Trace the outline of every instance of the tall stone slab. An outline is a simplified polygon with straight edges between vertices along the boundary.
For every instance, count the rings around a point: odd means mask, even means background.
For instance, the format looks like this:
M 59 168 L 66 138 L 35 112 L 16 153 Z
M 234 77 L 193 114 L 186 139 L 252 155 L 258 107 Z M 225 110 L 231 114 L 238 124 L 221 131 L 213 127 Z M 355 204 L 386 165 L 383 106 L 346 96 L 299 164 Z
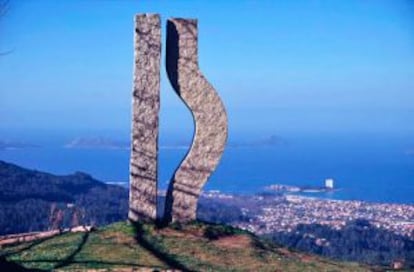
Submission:
M 198 59 L 198 52 L 197 21 L 192 19 L 184 19 L 174 18 L 167 21 L 167 37 L 166 60 L 167 73 L 173 88 L 190 110 L 194 118 L 195 130 L 193 141 L 190 150 L 175 173 L 167 191 L 164 219 L 167 223 L 172 221 L 185 222 L 196 219 L 197 202 L 202 188 L 205 183 L 218 164 L 224 150 L 228 132 L 227 123 L 227 117 L 223 103 L 216 92 L 199 70 Z
M 130 183 L 129 212 L 128 216 L 130 221 L 151 221 L 156 219 L 157 191 L 157 170 L 158 148 L 159 118 L 158 120 L 160 105 L 160 74 L 161 34 L 160 19 L 159 15 L 151 14 L 141 14 L 135 16 L 135 33 L 134 40 L 135 60 L 133 90 L 132 117 L 132 132 L 130 166 Z

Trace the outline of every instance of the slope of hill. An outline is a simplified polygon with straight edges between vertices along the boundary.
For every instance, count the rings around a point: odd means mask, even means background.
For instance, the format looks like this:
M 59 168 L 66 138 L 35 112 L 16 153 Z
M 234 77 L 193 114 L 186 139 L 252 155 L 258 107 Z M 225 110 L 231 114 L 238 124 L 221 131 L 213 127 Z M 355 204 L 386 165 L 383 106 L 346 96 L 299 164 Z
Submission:
M 109 185 L 101 182 L 84 173 L 76 173 L 72 175 L 60 176 L 23 168 L 12 164 L 0 161 L 0 235 L 27 232 L 66 228 L 70 226 L 82 225 L 103 226 L 113 222 L 126 220 L 128 207 L 128 189 L 115 185 Z M 407 267 L 412 267 L 413 259 L 412 241 L 397 236 L 388 231 L 373 229 L 362 226 L 363 232 L 358 224 L 354 224 L 342 231 L 336 231 L 314 225 L 305 226 L 290 233 L 275 233 L 267 237 L 278 243 L 307 252 L 311 252 L 339 260 L 348 261 L 356 261 L 371 264 L 388 266 L 395 261 L 403 260 Z M 204 221 L 235 225 L 239 222 L 250 221 L 251 217 L 242 210 L 247 198 L 241 198 L 242 206 L 224 199 L 210 198 L 201 197 L 197 214 L 197 218 Z M 318 237 L 322 237 L 331 243 L 329 247 L 317 243 Z M 60 223 L 55 223 L 60 216 Z M 159 202 L 164 201 L 161 196 Z
M 34 269 L 38 271 L 61 270 L 106 269 L 110 271 L 115 271 L 119 269 L 128 269 L 123 271 L 136 271 L 141 268 L 145 271 L 160 271 L 168 269 L 178 269 L 174 271 L 346 271 L 370 271 L 370 269 L 354 263 L 344 263 L 331 261 L 308 254 L 293 252 L 281 247 L 277 247 L 247 232 L 227 226 L 196 223 L 185 225 L 173 225 L 169 227 L 158 228 L 153 225 L 135 225 L 119 222 L 89 233 L 70 233 L 43 240 L 1 248 L 2 261 L 0 265 L 11 267 L 15 270 Z
M 128 195 L 127 189 L 113 185 L 109 185 L 94 179 L 90 175 L 79 172 L 71 175 L 59 176 L 33 170 L 26 169 L 0 160 L 0 235 L 4 234 L 44 230 L 49 229 L 51 222 L 51 210 L 62 210 L 62 227 L 69 225 L 74 209 L 69 207 L 75 207 L 81 212 L 77 221 L 88 220 L 84 224 L 100 225 L 126 219 Z

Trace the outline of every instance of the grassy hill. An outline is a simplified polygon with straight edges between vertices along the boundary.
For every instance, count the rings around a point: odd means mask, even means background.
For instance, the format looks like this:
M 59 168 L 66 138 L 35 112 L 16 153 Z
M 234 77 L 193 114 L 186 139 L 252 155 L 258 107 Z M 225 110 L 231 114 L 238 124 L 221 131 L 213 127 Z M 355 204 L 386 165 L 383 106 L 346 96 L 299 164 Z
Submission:
M 132 225 L 125 222 L 118 222 L 89 233 L 69 233 L 42 240 L 9 246 L 0 249 L 1 260 L 0 265 L 9 266 L 6 270 L 19 271 L 26 269 L 37 269 L 34 271 L 65 270 L 104 269 L 98 271 L 160 271 L 168 269 L 176 269 L 180 271 L 348 271 L 356 272 L 372 270 L 355 263 L 344 263 L 331 261 L 312 255 L 295 252 L 274 245 L 258 238 L 252 234 L 241 230 L 221 225 L 213 225 L 201 223 L 194 223 L 186 225 L 174 225 L 162 228 L 147 224 Z

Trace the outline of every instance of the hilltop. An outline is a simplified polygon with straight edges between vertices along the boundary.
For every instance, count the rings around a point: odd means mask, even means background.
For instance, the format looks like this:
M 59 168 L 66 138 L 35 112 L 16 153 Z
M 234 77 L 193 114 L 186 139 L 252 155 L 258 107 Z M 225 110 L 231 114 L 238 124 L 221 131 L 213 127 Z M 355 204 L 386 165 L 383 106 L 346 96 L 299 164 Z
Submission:
M 48 271 L 52 270 L 63 271 L 78 269 L 84 271 L 84 269 L 106 269 L 103 271 L 134 271 L 162 271 L 168 269 L 176 269 L 180 271 L 327 271 L 372 271 L 367 267 L 354 263 L 335 262 L 312 255 L 291 251 L 263 240 L 248 232 L 228 226 L 207 224 L 198 222 L 185 225 L 174 224 L 168 227 L 160 228 L 150 224 L 140 224 L 134 225 L 123 222 L 118 222 L 92 232 L 80 233 L 69 233 L 28 243 L 23 243 L 11 246 L 7 246 L 1 249 L 2 266 L 15 271 L 29 269 L 40 271 Z

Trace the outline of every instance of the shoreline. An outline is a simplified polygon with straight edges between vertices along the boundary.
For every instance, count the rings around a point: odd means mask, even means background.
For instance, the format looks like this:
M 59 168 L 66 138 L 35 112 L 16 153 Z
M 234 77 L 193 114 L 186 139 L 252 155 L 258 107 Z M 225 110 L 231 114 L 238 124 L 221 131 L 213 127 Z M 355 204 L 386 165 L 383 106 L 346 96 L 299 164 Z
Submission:
M 375 201 L 358 199 L 341 199 L 332 197 L 332 194 L 339 192 L 343 191 L 344 188 L 339 188 L 326 191 L 312 191 L 310 192 L 305 190 L 303 191 L 283 191 L 285 192 L 270 190 L 266 189 L 267 185 L 263 190 L 256 192 L 249 193 L 241 192 L 228 191 L 217 189 L 210 189 L 202 191 L 201 196 L 207 194 L 220 194 L 228 196 L 232 196 L 236 197 L 241 196 L 248 197 L 252 197 L 268 193 L 277 195 L 279 193 L 285 196 L 289 195 L 294 196 L 300 197 L 304 199 L 324 200 L 328 201 L 345 202 L 357 202 L 373 204 L 379 204 L 402 205 L 407 205 L 414 206 L 414 201 L 410 203 L 404 202 Z M 128 182 L 116 181 L 106 181 L 103 183 L 110 185 L 114 185 L 129 189 L 128 188 Z M 159 196 L 165 196 L 165 189 L 159 189 Z M 329 197 L 315 196 L 314 194 L 331 194 Z M 312 197 L 306 194 L 313 194 Z

